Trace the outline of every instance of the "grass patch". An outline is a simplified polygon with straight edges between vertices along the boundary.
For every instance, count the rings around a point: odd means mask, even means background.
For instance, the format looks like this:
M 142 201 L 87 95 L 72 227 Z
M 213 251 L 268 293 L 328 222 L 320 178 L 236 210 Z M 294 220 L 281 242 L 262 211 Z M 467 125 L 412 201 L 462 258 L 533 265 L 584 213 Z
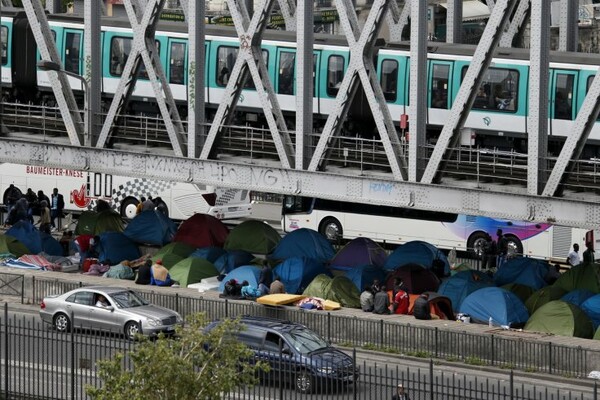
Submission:
M 416 351 L 412 352 L 408 352 L 407 355 L 420 358 L 431 358 L 431 353 L 430 353 L 426 351 Z
M 466 364 L 480 366 L 487 365 L 487 362 L 477 357 L 468 357 L 464 360 Z
M 516 369 L 516 366 L 514 364 L 510 363 L 507 363 L 499 365 L 499 368 L 502 369 L 508 370 L 512 370 Z

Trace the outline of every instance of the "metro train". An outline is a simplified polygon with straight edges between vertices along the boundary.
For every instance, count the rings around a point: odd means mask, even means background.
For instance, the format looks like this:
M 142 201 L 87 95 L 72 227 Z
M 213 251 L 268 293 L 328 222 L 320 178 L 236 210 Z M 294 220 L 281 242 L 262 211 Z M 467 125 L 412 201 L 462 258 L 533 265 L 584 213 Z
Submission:
M 528 104 L 529 50 L 500 48 L 486 72 L 465 125 L 477 135 L 477 145 L 513 148 L 519 150 L 526 150 Z M 36 68 L 39 54 L 25 13 L 6 11 L 3 7 L 1 22 L 2 48 L 2 88 L 4 101 L 46 102 L 53 97 L 47 73 Z M 600 55 L 592 54 L 552 52 L 549 94 L 549 150 L 556 151 L 573 128 L 575 118 L 600 64 Z M 449 116 L 450 110 L 475 49 L 475 46 L 430 43 L 428 49 L 427 100 L 428 138 L 433 140 Z M 336 96 L 350 60 L 350 54 L 344 37 L 315 34 L 314 55 L 314 102 L 315 128 L 322 126 L 335 104 Z M 266 30 L 262 44 L 262 53 L 282 111 L 293 128 L 295 104 L 295 32 Z M 377 47 L 375 62 L 378 77 L 393 120 L 400 132 L 402 116 L 408 114 L 409 89 L 410 48 L 408 43 L 381 43 Z M 209 120 L 221 101 L 238 52 L 239 40 L 233 27 L 206 26 L 206 101 Z M 187 116 L 187 24 L 160 21 L 155 37 L 160 59 L 183 119 Z M 133 36 L 128 20 L 106 18 L 101 21 L 102 91 L 106 108 L 117 86 L 132 46 Z M 48 17 L 64 69 L 77 74 L 83 74 L 83 21 L 80 16 L 54 15 Z M 363 92 L 358 90 L 343 128 L 346 135 L 376 137 L 376 128 Z M 143 64 L 127 112 L 157 112 L 154 95 Z M 257 121 L 262 124 L 260 103 L 252 81 L 249 77 L 238 104 L 238 122 Z M 584 156 L 597 157 L 600 141 L 600 121 L 592 130 Z M 69 78 L 78 100 L 84 102 L 81 84 L 77 79 Z

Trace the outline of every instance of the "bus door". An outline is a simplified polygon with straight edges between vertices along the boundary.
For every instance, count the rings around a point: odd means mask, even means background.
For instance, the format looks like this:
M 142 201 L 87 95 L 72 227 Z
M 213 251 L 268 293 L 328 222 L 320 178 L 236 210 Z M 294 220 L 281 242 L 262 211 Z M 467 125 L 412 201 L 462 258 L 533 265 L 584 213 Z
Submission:
M 551 74 L 551 81 L 549 97 L 549 106 L 550 104 L 549 115 L 551 120 L 550 135 L 567 136 L 567 134 L 572 128 L 576 113 L 575 100 L 577 94 L 575 84 L 578 78 L 578 72 L 567 70 L 553 70 Z
M 444 61 L 435 61 L 430 61 L 428 73 L 428 86 L 429 90 L 428 97 L 428 124 L 442 126 L 449 119 L 452 98 L 450 84 L 450 77 L 452 73 L 452 69 L 453 63 Z
M 180 39 L 168 38 L 168 44 L 167 55 L 168 59 L 166 72 L 168 81 L 169 82 L 175 99 L 180 100 L 187 98 L 187 88 L 185 84 L 188 80 L 187 65 L 187 42 Z

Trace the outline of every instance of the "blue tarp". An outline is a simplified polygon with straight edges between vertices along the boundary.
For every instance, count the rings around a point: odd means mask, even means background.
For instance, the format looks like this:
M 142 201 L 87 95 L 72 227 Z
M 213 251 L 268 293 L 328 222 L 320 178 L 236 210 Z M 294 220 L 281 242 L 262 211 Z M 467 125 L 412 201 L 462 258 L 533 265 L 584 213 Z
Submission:
M 130 221 L 124 231 L 123 234 L 133 241 L 139 243 L 158 245 L 161 246 L 172 241 L 176 231 L 176 227 L 173 221 L 160 211 L 156 210 L 148 210 L 142 212 Z
M 100 234 L 100 245 L 96 247 L 99 254 L 99 260 L 101 261 L 110 260 L 111 265 L 115 265 L 125 260 L 131 261 L 140 258 L 141 254 L 137 245 L 121 232 L 105 232 Z
M 561 300 L 579 307 L 588 299 L 594 295 L 594 293 L 586 289 L 576 289 L 569 292 L 563 296 L 560 300 Z
M 246 265 L 237 268 L 228 273 L 220 284 L 219 286 L 219 290 L 221 293 L 223 292 L 225 283 L 234 278 L 240 285 L 244 281 L 248 281 L 249 285 L 255 288 L 258 288 L 258 282 L 260 274 L 261 269 L 257 266 Z
M 484 323 L 488 323 L 491 316 L 493 325 L 498 326 L 519 326 L 525 324 L 529 318 L 529 314 L 523 302 L 514 294 L 505 289 L 497 287 L 486 287 L 472 293 L 464 299 L 459 309 L 461 313 L 469 314 L 474 321 Z
M 39 254 L 42 250 L 42 243 L 39 232 L 30 222 L 26 221 L 19 221 L 4 233 L 15 238 L 27 247 L 31 254 Z
M 360 292 L 362 292 L 366 285 L 370 286 L 376 278 L 381 282 L 385 282 L 386 278 L 386 272 L 380 267 L 372 265 L 363 265 L 351 269 L 347 271 L 344 275 L 349 279 L 350 279 Z
M 547 285 L 545 278 L 548 273 L 549 265 L 546 261 L 525 257 L 519 257 L 507 260 L 498 270 L 495 276 L 495 281 L 497 286 L 502 286 L 511 283 L 517 283 L 531 287 L 536 290 L 538 290 Z
M 390 271 L 394 270 L 402 266 L 410 263 L 421 264 L 427 269 L 432 269 L 434 260 L 439 260 L 444 263 L 444 275 L 450 275 L 450 266 L 445 254 L 436 247 L 424 241 L 411 241 L 400 246 L 390 254 L 384 266 L 385 270 Z
M 279 276 L 281 281 L 284 285 L 286 292 L 291 294 L 302 293 L 305 289 L 318 274 L 326 273 L 326 270 L 323 264 L 314 259 L 305 257 L 290 257 L 279 264 L 274 268 L 273 273 L 274 276 Z
M 473 270 L 468 270 L 466 271 L 461 271 L 444 281 L 438 289 L 438 293 L 449 298 L 451 300 L 453 309 L 456 313 L 458 311 L 464 299 L 470 294 L 479 289 L 494 286 L 492 279 L 487 274 Z
M 591 321 L 593 325 L 595 331 L 600 325 L 600 294 L 593 296 L 589 298 L 581 304 L 581 308 Z
M 42 246 L 42 251 L 47 254 L 54 256 L 63 256 L 63 248 L 61 244 L 51 235 L 47 233 L 43 232 L 39 232 L 40 237 Z
M 239 266 L 248 265 L 256 257 L 250 253 L 243 250 L 228 250 L 214 261 L 213 264 L 220 274 L 226 274 L 230 272 Z
M 220 247 L 204 247 L 198 249 L 191 253 L 189 257 L 201 258 L 213 263 L 222 256 L 228 252 Z
M 331 267 L 335 269 L 349 269 L 355 267 L 366 265 L 372 265 L 383 268 L 388 257 L 386 251 L 378 244 L 369 238 L 359 237 L 350 241 L 341 249 L 338 252 L 331 261 Z
M 302 228 L 293 231 L 285 235 L 277 245 L 269 257 L 278 260 L 284 260 L 291 257 L 305 257 L 314 259 L 321 263 L 328 262 L 336 254 L 330 242 L 322 235 L 318 232 L 311 229 Z

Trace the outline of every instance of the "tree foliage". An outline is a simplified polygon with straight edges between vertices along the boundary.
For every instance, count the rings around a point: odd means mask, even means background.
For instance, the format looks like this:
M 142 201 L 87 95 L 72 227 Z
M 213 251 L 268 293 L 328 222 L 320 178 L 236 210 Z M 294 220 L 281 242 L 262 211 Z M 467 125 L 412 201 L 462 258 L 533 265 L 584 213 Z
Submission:
M 235 339 L 234 333 L 243 329 L 238 320 L 226 320 L 209 332 L 205 332 L 204 327 L 207 321 L 204 314 L 194 315 L 185 328 L 179 329 L 175 339 L 170 339 L 161 335 L 157 340 L 141 339 L 135 349 L 126 354 L 120 353 L 111 360 L 98 361 L 98 374 L 104 384 L 99 388 L 88 386 L 85 391 L 94 400 L 140 400 L 153 399 L 162 400 L 221 399 L 224 393 L 229 393 L 239 386 L 256 384 L 258 371 L 268 371 L 268 366 L 261 362 L 253 364 L 246 362 L 252 355 L 252 351 Z

